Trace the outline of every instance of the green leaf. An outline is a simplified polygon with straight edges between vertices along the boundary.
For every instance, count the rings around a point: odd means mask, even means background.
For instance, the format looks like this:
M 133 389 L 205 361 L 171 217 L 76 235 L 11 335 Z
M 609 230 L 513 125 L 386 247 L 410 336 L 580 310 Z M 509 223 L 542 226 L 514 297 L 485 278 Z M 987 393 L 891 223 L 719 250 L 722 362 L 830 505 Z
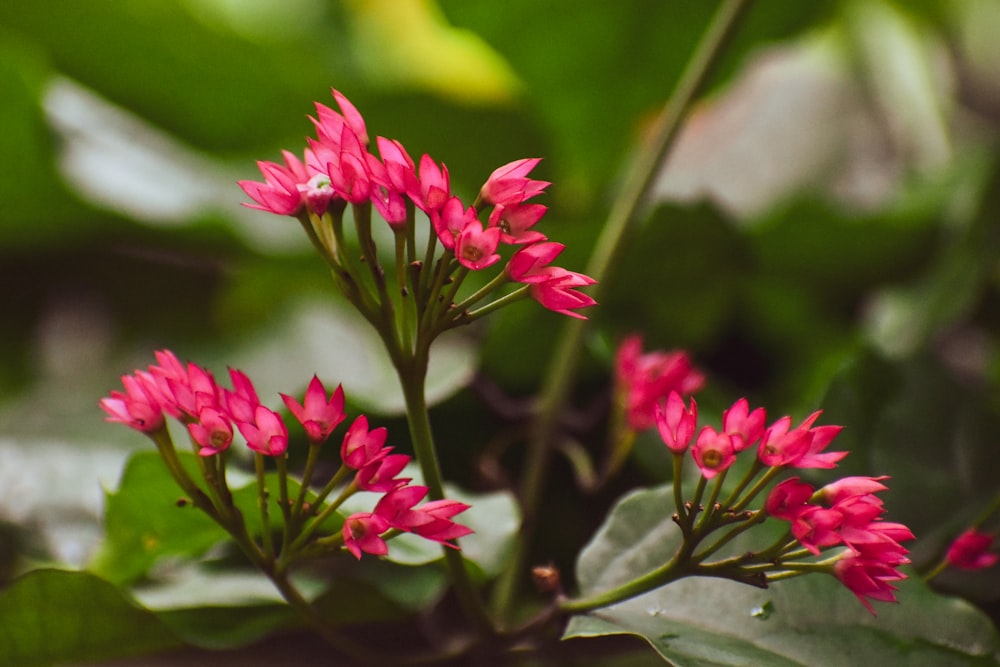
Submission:
M 159 454 L 153 450 L 134 454 L 127 462 L 117 492 L 107 494 L 105 518 L 106 539 L 88 567 L 91 571 L 117 583 L 131 582 L 145 575 L 158 559 L 166 555 L 199 556 L 226 537 L 226 533 L 207 516 L 190 504 L 179 508 L 177 500 L 185 496 L 171 477 Z M 193 478 L 199 477 L 192 455 L 181 456 Z
M 79 663 L 131 656 L 179 646 L 180 642 L 167 626 L 148 611 L 138 606 L 122 592 L 110 583 L 92 574 L 45 569 L 32 571 L 16 579 L 10 587 L 0 592 L 0 664 L 21 667 L 33 667 L 68 662 Z
M 616 605 L 573 617 L 564 638 L 627 634 L 643 637 L 668 663 L 683 667 L 746 665 L 802 666 L 820 664 L 828 667 L 880 664 L 934 665 L 1000 665 L 1000 638 L 990 620 L 965 602 L 935 594 L 918 581 L 906 581 L 900 587 L 898 605 L 878 605 L 878 618 L 870 614 L 833 576 L 811 575 L 777 583 L 764 590 L 724 580 L 694 578 L 682 580 Z M 679 530 L 667 516 L 673 500 L 670 486 L 630 493 L 615 506 L 607 522 L 579 557 L 577 568 L 581 592 L 585 595 L 609 589 L 646 572 L 669 558 L 680 540 Z

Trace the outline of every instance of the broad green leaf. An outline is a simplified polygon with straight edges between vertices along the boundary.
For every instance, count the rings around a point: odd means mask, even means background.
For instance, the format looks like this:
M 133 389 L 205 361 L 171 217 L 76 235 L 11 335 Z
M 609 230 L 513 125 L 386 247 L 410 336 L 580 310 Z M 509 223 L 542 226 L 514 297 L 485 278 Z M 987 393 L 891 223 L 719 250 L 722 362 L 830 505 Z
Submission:
M 125 594 L 109 582 L 89 573 L 54 570 L 35 570 L 20 577 L 0 593 L 0 665 L 23 667 L 37 667 L 71 662 L 75 664 L 125 657 L 166 649 L 181 644 L 170 628 L 148 611 L 138 606 Z
M 937 666 L 1000 664 L 1000 638 L 988 618 L 961 600 L 936 595 L 918 581 L 909 581 L 900 586 L 898 605 L 877 604 L 878 617 L 871 615 L 834 577 L 816 574 L 774 584 L 765 591 L 729 581 L 704 578 L 685 579 L 624 602 L 572 618 L 564 638 L 625 634 L 636 635 L 646 640 L 668 663 L 681 667 L 750 665 L 850 667 L 861 664 L 897 664 Z M 606 523 L 578 559 L 577 572 L 582 595 L 603 591 L 642 574 L 668 559 L 680 540 L 679 531 L 669 518 L 672 494 L 670 486 L 630 493 L 615 506 Z
M 226 538 L 225 531 L 190 503 L 179 507 L 177 501 L 185 495 L 171 477 L 160 455 L 155 450 L 135 453 L 127 462 L 117 491 L 107 494 L 105 517 L 105 540 L 88 569 L 118 584 L 133 581 L 145 575 L 158 559 L 167 555 L 194 557 L 202 554 L 214 545 Z M 192 455 L 181 456 L 191 474 L 197 480 L 197 470 Z

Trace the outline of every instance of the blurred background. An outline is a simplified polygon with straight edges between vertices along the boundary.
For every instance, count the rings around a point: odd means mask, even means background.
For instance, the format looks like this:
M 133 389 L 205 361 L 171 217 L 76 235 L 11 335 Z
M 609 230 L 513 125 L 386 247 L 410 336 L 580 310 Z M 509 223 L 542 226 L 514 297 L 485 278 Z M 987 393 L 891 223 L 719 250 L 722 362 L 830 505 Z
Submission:
M 97 403 L 127 372 L 150 364 L 154 349 L 168 348 L 223 375 L 228 365 L 247 371 L 274 406 L 277 392 L 300 393 L 314 372 L 329 384 L 343 382 L 355 412 L 364 408 L 408 450 L 394 377 L 371 331 L 349 313 L 295 221 L 245 209 L 237 179 L 260 179 L 254 162 L 302 150 L 314 99 L 332 106 L 331 85 L 345 93 L 365 116 L 370 134 L 400 139 L 414 157 L 426 152 L 449 166 L 455 191 L 470 201 L 493 168 L 517 158 L 544 157 L 536 176 L 550 181 L 544 232 L 568 246 L 560 262 L 582 272 L 626 165 L 669 93 L 717 3 L 649 0 L 615 3 L 519 0 L 122 0 L 93 3 L 13 0 L 0 8 L 0 583 L 31 562 L 85 565 L 100 541 L 103 489 L 114 489 L 125 458 L 147 443 L 128 429 L 105 424 Z M 626 333 L 643 332 L 648 347 L 686 348 L 710 377 L 703 408 L 711 416 L 743 394 L 775 416 L 826 409 L 823 421 L 847 426 L 838 443 L 856 453 L 841 466 L 845 473 L 894 475 L 890 517 L 913 525 L 926 560 L 997 493 L 1000 185 L 996 144 L 1000 105 L 1000 4 L 992 0 L 766 0 L 752 8 L 658 178 L 647 221 L 626 246 L 595 309 L 575 399 L 581 407 L 606 403 L 613 347 Z M 562 318 L 525 301 L 437 346 L 431 383 L 445 475 L 474 490 L 496 489 L 518 473 L 515 434 L 563 323 Z M 557 461 L 547 509 L 563 519 L 539 541 L 535 556 L 571 571 L 572 557 L 594 530 L 611 499 L 633 485 L 661 483 L 668 475 L 661 444 L 642 437 L 625 479 L 596 498 L 576 493 L 572 466 Z M 941 583 L 993 606 L 1000 595 L 1000 582 L 946 575 Z M 603 437 L 581 422 L 579 442 L 596 454 Z

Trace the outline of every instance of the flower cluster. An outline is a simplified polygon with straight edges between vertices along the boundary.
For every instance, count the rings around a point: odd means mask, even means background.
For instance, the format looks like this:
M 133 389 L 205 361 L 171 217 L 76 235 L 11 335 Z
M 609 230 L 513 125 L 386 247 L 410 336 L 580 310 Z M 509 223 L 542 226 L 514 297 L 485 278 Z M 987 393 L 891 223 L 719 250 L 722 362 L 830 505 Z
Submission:
M 642 336 L 632 335 L 623 340 L 617 351 L 615 362 L 615 376 L 616 392 L 624 406 L 625 415 L 629 428 L 634 431 L 646 430 L 655 426 L 655 410 L 673 391 L 684 395 L 694 393 L 703 386 L 705 379 L 703 374 L 694 368 L 687 354 L 682 351 L 653 351 L 644 354 Z
M 866 597 L 882 601 L 895 601 L 891 582 L 906 578 L 897 568 L 909 562 L 906 549 L 899 543 L 914 539 L 913 533 L 903 524 L 881 520 L 884 503 L 874 495 L 888 488 L 880 482 L 887 477 L 845 477 L 817 490 L 793 476 L 775 486 L 764 505 L 771 516 L 790 522 L 792 533 L 801 545 L 817 556 L 823 548 L 842 546 L 847 548 L 833 566 L 833 574 L 849 588 L 869 610 L 873 610 Z
M 218 457 L 222 463 L 237 431 L 242 435 L 248 447 L 262 457 L 285 458 L 290 435 L 281 414 L 263 405 L 249 377 L 239 370 L 229 369 L 233 389 L 220 387 L 210 372 L 192 363 L 183 364 L 171 351 L 156 351 L 157 364 L 122 377 L 124 391 L 115 391 L 99 402 L 109 421 L 121 423 L 151 436 L 159 445 L 165 442 L 173 452 L 164 416 L 176 418 L 186 426 L 195 451 L 203 458 Z M 350 424 L 340 446 L 342 466 L 335 480 L 353 473 L 353 480 L 337 502 L 323 510 L 329 512 L 355 491 L 383 493 L 372 512 L 352 515 L 345 520 L 342 533 L 343 545 L 359 559 L 362 552 L 380 555 L 388 553 L 383 535 L 390 530 L 410 532 L 443 544 L 473 531 L 450 520 L 469 506 L 453 500 L 432 501 L 416 506 L 428 493 L 428 487 L 410 484 L 411 478 L 399 477 L 411 459 L 408 455 L 393 453 L 393 447 L 386 446 L 387 432 L 385 428 L 370 429 L 366 416 L 360 415 Z M 319 448 L 346 417 L 344 391 L 339 385 L 329 396 L 319 377 L 313 376 L 302 401 L 281 393 L 282 401 L 304 430 L 312 451 Z M 219 485 L 220 497 L 230 497 L 223 477 L 208 478 L 209 485 Z M 334 489 L 333 483 L 319 495 L 321 500 Z
M 246 206 L 280 215 L 296 216 L 316 230 L 329 213 L 336 219 L 347 205 L 372 206 L 393 229 L 405 237 L 414 226 L 414 207 L 426 214 L 437 242 L 464 270 L 481 271 L 501 261 L 500 244 L 508 244 L 517 247 L 503 274 L 507 280 L 522 283 L 533 298 L 550 310 L 580 318 L 576 310 L 596 303 L 577 289 L 595 282 L 587 276 L 550 264 L 564 248 L 533 228 L 548 210 L 546 206 L 528 201 L 541 194 L 550 183 L 528 177 L 540 158 L 519 159 L 495 169 L 482 186 L 473 205 L 469 206 L 452 193 L 449 170 L 425 153 L 417 164 L 399 141 L 378 136 L 375 140 L 379 155 L 369 152 L 370 141 L 364 118 L 345 96 L 333 89 L 340 112 L 316 102 L 317 117 L 311 117 L 317 136 L 309 139 L 302 159 L 284 150 L 282 164 L 264 161 L 258 163 L 264 182 L 242 181 L 238 183 L 255 203 Z M 428 258 L 411 256 L 408 263 L 418 268 Z M 479 220 L 486 213 L 486 223 Z
M 769 581 L 795 572 L 801 557 L 818 556 L 823 550 L 838 547 L 842 550 L 824 565 L 825 569 L 848 587 L 870 611 L 874 611 L 866 598 L 884 601 L 895 601 L 891 582 L 906 578 L 897 567 L 910 562 L 901 543 L 915 538 L 906 525 L 882 520 L 884 505 L 875 494 L 885 490 L 884 477 L 844 477 L 818 489 L 794 476 L 772 487 L 760 512 L 743 515 L 731 508 L 743 508 L 773 479 L 786 469 L 832 469 L 848 452 L 826 450 L 842 428 L 834 425 L 814 426 L 821 413 L 815 412 L 795 427 L 787 415 L 767 426 L 764 408 L 751 409 L 745 398 L 737 401 L 723 413 L 721 430 L 707 424 L 697 431 L 697 405 L 692 398 L 689 406 L 675 390 L 663 404 L 655 405 L 654 416 L 662 440 L 680 464 L 688 449 L 704 480 L 723 479 L 742 451 L 754 451 L 755 457 L 738 490 L 751 489 L 742 499 L 735 494 L 717 510 L 729 508 L 729 516 L 764 519 L 769 516 L 788 522 L 791 541 L 783 539 L 776 547 L 756 554 L 774 566 L 774 572 L 767 575 Z M 800 571 L 815 569 L 805 565 Z
M 989 568 L 996 564 L 1000 559 L 1000 555 L 990 552 L 994 542 L 994 536 L 974 528 L 969 528 L 960 535 L 950 544 L 945 557 L 947 564 L 959 569 L 968 570 L 975 570 Z

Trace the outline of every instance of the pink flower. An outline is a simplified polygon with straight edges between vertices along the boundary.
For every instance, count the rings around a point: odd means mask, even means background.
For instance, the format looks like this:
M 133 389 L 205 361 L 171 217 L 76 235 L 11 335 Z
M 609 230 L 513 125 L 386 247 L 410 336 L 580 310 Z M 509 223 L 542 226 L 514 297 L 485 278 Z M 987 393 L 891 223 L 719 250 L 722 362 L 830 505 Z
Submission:
M 387 436 L 387 430 L 383 427 L 377 428 L 369 432 L 367 417 L 361 414 L 354 421 L 346 433 L 341 445 L 341 457 L 345 466 L 358 471 L 365 466 L 384 457 L 388 452 L 382 450 Z
M 719 473 L 727 469 L 735 460 L 735 449 L 733 439 L 729 434 L 716 432 L 711 426 L 705 426 L 699 434 L 692 450 L 692 454 L 696 463 L 705 479 L 712 479 Z
M 496 253 L 500 237 L 500 230 L 496 228 L 484 229 L 478 220 L 471 220 L 466 225 L 457 238 L 455 244 L 455 255 L 461 265 L 471 270 L 481 270 L 494 264 L 500 259 L 500 255 Z
M 198 421 L 189 423 L 187 427 L 191 436 L 196 443 L 200 445 L 199 456 L 211 456 L 227 449 L 230 445 L 234 434 L 231 422 L 228 416 L 219 410 L 207 406 L 200 412 Z
M 329 177 L 331 186 L 340 197 L 353 204 L 361 204 L 369 200 L 372 193 L 372 184 L 367 165 L 367 151 L 352 130 L 346 124 L 342 130 L 342 134 L 339 149 L 325 154 L 326 172 Z M 315 143 L 312 149 L 319 154 Z
M 470 207 L 466 208 L 458 197 L 451 197 L 439 209 L 430 211 L 431 221 L 438 238 L 444 247 L 449 250 L 454 250 L 458 236 L 471 224 L 480 224 L 474 208 Z
M 384 169 L 377 180 L 379 184 L 394 192 L 419 197 L 420 191 L 420 182 L 417 176 L 414 162 L 400 142 L 377 136 L 376 140 Z
M 557 267 L 547 267 L 540 272 L 544 275 L 544 280 L 532 283 L 530 287 L 531 296 L 544 307 L 557 313 L 581 319 L 588 318 L 572 311 L 582 308 L 596 305 L 596 301 L 591 297 L 576 291 L 577 288 L 593 284 L 597 281 L 587 276 Z
M 360 468 L 355 476 L 355 485 L 362 490 L 376 492 L 387 492 L 405 485 L 412 479 L 395 477 L 403 470 L 410 460 L 409 456 L 401 454 L 388 454 L 369 463 Z
M 829 505 L 833 505 L 851 496 L 869 495 L 885 490 L 889 488 L 880 482 L 890 478 L 886 476 L 875 477 L 849 476 L 830 483 L 819 489 L 818 499 Z
M 843 542 L 839 529 L 844 516 L 839 511 L 812 505 L 810 505 L 796 514 L 791 527 L 792 533 L 803 546 L 817 556 L 820 552 L 821 548 L 833 546 Z
M 516 251 L 508 262 L 505 268 L 505 273 L 510 280 L 528 284 L 543 282 L 549 279 L 549 275 L 544 270 L 565 248 L 564 244 L 553 242 L 540 242 L 525 246 Z
M 428 502 L 414 510 L 410 520 L 414 522 L 409 531 L 426 538 L 457 549 L 457 545 L 449 544 L 450 541 L 470 534 L 474 531 L 466 526 L 451 521 L 451 517 L 467 510 L 469 506 L 458 501 L 446 499 Z
M 310 442 L 314 445 L 322 444 L 336 427 L 345 419 L 344 406 L 344 394 L 342 386 L 338 385 L 328 400 L 325 388 L 320 380 L 314 375 L 305 394 L 303 404 L 299 404 L 293 397 L 281 393 L 281 398 L 290 411 L 302 425 Z
M 472 530 L 467 527 L 451 521 L 452 517 L 468 509 L 468 505 L 448 499 L 429 502 L 420 507 L 413 508 L 428 492 L 427 486 L 405 486 L 386 493 L 376 506 L 374 513 L 386 519 L 392 528 L 417 534 L 423 537 L 443 544 L 450 540 L 470 534 Z
M 332 95 L 343 113 L 339 113 L 318 102 L 315 103 L 318 119 L 310 118 L 315 126 L 320 140 L 332 146 L 339 146 L 345 128 L 349 129 L 360 143 L 367 146 L 369 142 L 366 126 L 363 117 L 349 100 L 336 89 L 332 89 Z
M 480 190 L 480 199 L 487 204 L 505 206 L 518 204 L 543 192 L 550 182 L 527 179 L 527 174 L 540 162 L 541 158 L 520 159 L 495 169 Z
M 876 554 L 853 550 L 847 550 L 841 558 L 834 564 L 832 573 L 852 592 L 874 616 L 875 610 L 866 598 L 887 602 L 895 602 L 895 587 L 890 583 L 907 578 L 895 566 L 907 561 L 903 557 L 901 562 L 894 562 L 897 558 L 883 558 Z
M 807 503 L 814 493 L 814 488 L 810 485 L 801 481 L 796 477 L 792 477 L 777 484 L 770 492 L 765 502 L 764 508 L 767 513 L 774 517 L 788 521 L 792 521 L 804 510 L 808 507 Z
M 261 403 L 252 382 L 246 374 L 239 370 L 230 368 L 229 373 L 234 390 L 223 390 L 223 405 L 234 422 L 253 422 L 256 409 Z
M 345 546 L 358 560 L 363 552 L 379 556 L 388 554 L 388 546 L 380 536 L 390 528 L 388 521 L 375 513 L 355 513 L 346 519 L 342 530 Z
M 666 352 L 656 351 L 642 354 L 642 336 L 634 335 L 623 340 L 616 353 L 615 377 L 619 393 L 624 396 L 627 419 L 632 430 L 640 431 L 652 428 L 655 423 L 654 411 L 656 406 L 675 391 L 682 395 L 690 394 L 700 389 L 704 382 L 704 376 L 693 367 L 686 353 L 679 351 Z
M 125 391 L 112 391 L 109 397 L 100 400 L 99 405 L 109 415 L 105 421 L 122 423 L 143 433 L 152 433 L 165 428 L 165 422 L 161 400 L 152 376 L 137 370 L 134 376 L 125 375 L 121 378 Z
M 748 401 L 742 397 L 723 413 L 723 430 L 739 437 L 739 443 L 736 451 L 741 451 L 755 444 L 763 436 L 766 417 L 765 409 L 760 408 L 750 411 Z
M 546 240 L 545 234 L 529 229 L 542 218 L 547 211 L 547 207 L 539 204 L 512 204 L 507 206 L 499 205 L 495 206 L 489 217 L 489 227 L 499 227 L 502 233 L 501 242 L 511 244 L 522 244 L 533 243 Z
M 676 391 L 671 391 L 665 405 L 655 404 L 654 416 L 661 438 L 668 448 L 675 454 L 683 454 L 689 446 L 695 432 L 697 421 L 697 404 L 692 397 L 690 410 L 686 409 L 683 399 Z
M 260 405 L 256 407 L 254 415 L 254 422 L 236 422 L 237 427 L 246 440 L 249 448 L 259 453 L 269 456 L 277 456 L 282 454 L 287 450 L 288 440 L 288 434 L 287 429 L 280 415 L 264 406 Z
M 806 452 L 790 464 L 797 468 L 813 468 L 828 469 L 836 467 L 837 463 L 847 455 L 848 451 L 830 452 L 823 451 L 842 430 L 843 426 L 827 425 L 810 429 L 811 438 L 809 446 Z
M 421 159 L 419 169 L 419 197 L 413 200 L 415 205 L 426 213 L 440 210 L 450 199 L 450 182 L 447 168 L 443 164 L 439 167 L 428 154 L 424 154 Z
M 781 418 L 765 431 L 758 449 L 758 459 L 767 466 L 779 466 L 788 465 L 801 458 L 808 452 L 812 439 L 812 435 L 809 428 L 820 413 L 816 412 L 808 418 L 797 428 L 791 429 L 791 418 L 787 416 Z
M 965 570 L 975 570 L 987 568 L 993 566 L 1000 558 L 999 554 L 989 552 L 994 540 L 994 536 L 979 531 L 975 528 L 970 528 L 957 537 L 948 548 L 946 555 L 946 560 L 951 566 Z
M 150 374 L 155 380 L 164 409 L 173 416 L 185 419 L 196 420 L 204 407 L 221 408 L 224 400 L 223 390 L 218 386 L 212 374 L 208 371 L 190 362 L 184 368 L 174 364 L 176 357 L 164 355 L 169 361 L 167 367 L 159 366 L 150 366 Z
M 295 215 L 302 209 L 303 201 L 299 186 L 308 184 L 311 177 L 303 163 L 294 154 L 282 150 L 285 166 L 265 161 L 258 161 L 258 166 L 265 179 L 263 183 L 246 180 L 237 183 L 256 204 L 242 204 L 247 207 L 282 215 Z

